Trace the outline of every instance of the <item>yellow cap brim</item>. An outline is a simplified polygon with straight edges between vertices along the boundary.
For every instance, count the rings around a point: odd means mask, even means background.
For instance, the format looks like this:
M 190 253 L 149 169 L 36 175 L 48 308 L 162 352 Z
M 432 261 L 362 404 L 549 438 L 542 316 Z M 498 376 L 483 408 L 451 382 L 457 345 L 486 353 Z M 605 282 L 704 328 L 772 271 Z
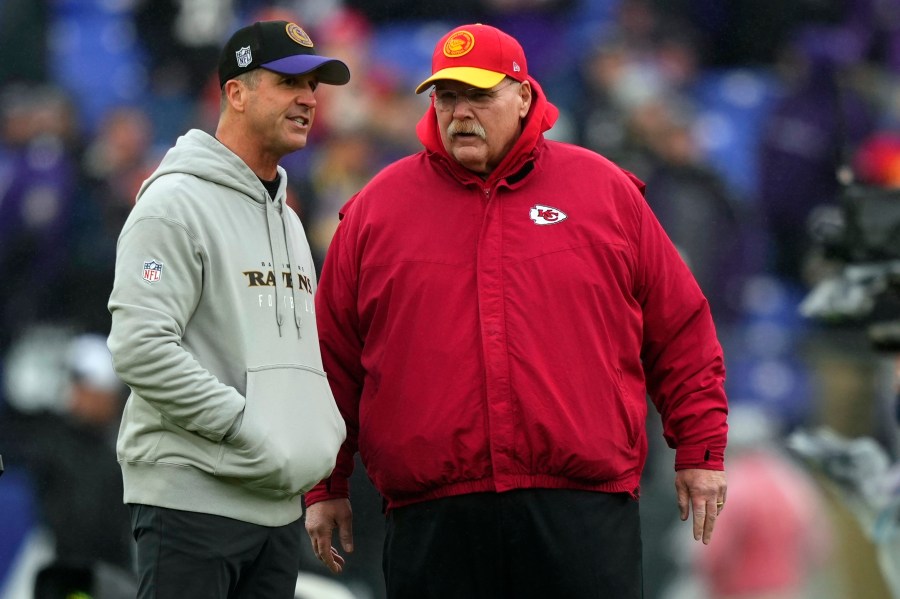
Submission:
M 421 83 L 416 89 L 417 94 L 421 93 L 430 87 L 436 80 L 452 80 L 461 82 L 474 87 L 487 89 L 493 87 L 502 81 L 506 76 L 505 74 L 483 69 L 471 67 L 453 67 L 443 69 L 435 73 L 430 77 Z

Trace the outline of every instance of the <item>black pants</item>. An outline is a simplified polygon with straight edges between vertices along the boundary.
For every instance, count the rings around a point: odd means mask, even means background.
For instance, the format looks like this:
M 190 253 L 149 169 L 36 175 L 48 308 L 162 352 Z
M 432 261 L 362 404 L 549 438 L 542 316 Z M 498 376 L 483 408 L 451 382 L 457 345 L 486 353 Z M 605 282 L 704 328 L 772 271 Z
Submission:
M 189 512 L 144 505 L 130 505 L 134 535 L 137 545 L 137 566 L 139 578 L 138 599 L 290 599 L 294 597 L 301 556 L 301 544 L 305 536 L 302 520 L 280 527 L 266 527 L 215 515 Z
M 638 599 L 642 597 L 640 518 L 638 502 L 626 495 L 547 489 L 536 489 L 499 493 L 480 493 L 431 501 L 393 510 L 388 516 L 383 563 L 389 599 L 544 599 L 552 597 L 571 599 Z

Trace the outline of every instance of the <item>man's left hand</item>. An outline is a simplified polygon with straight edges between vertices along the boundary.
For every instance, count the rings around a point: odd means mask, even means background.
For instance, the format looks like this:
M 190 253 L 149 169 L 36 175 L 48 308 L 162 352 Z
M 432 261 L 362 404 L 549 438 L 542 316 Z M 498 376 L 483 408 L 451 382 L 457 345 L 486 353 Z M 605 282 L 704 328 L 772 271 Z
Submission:
M 726 477 L 724 471 L 700 469 L 684 469 L 676 472 L 675 483 L 678 504 L 682 521 L 686 521 L 690 513 L 693 512 L 693 535 L 695 540 L 701 540 L 705 544 L 709 544 L 717 517 L 724 507 L 727 488 Z

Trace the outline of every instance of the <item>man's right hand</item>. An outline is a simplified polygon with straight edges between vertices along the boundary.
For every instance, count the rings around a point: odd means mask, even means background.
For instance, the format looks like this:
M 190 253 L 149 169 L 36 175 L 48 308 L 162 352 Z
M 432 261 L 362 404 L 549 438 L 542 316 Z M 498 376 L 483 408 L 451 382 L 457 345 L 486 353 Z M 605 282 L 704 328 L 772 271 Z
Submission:
M 352 519 L 352 511 L 349 499 L 343 498 L 322 501 L 309 506 L 306 511 L 305 526 L 311 541 L 313 550 L 316 555 L 329 569 L 333 574 L 341 573 L 345 560 L 332 545 L 332 538 L 333 530 L 337 528 L 341 546 L 344 551 L 350 554 L 353 550 Z

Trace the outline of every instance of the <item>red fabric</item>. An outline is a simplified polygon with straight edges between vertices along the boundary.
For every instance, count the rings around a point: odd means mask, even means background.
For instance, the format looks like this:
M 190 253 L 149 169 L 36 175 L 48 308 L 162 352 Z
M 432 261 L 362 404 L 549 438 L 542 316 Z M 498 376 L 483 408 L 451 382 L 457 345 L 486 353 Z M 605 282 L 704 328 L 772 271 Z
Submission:
M 722 469 L 727 427 L 723 361 L 707 303 L 693 278 L 644 201 L 636 179 L 593 152 L 542 138 L 558 114 L 533 81 L 537 96 L 519 141 L 486 182 L 449 159 L 440 142 L 432 108 L 417 127 L 426 149 L 381 171 L 347 206 L 327 256 L 315 301 L 325 368 L 349 432 L 333 475 L 306 496 L 308 506 L 324 499 L 348 496 L 347 484 L 357 446 L 372 482 L 391 507 L 457 494 L 536 487 L 636 493 L 648 449 L 645 433 L 646 393 L 648 389 L 663 417 L 665 436 L 676 451 L 676 467 Z M 555 224 L 538 226 L 540 212 Z
M 701 548 L 697 556 L 697 565 L 714 597 L 743 597 L 769 595 L 783 597 L 801 597 L 812 568 L 823 563 L 830 549 L 831 539 L 828 517 L 819 491 L 806 473 L 791 464 L 786 458 L 763 451 L 754 451 L 734 458 L 729 463 L 729 483 L 726 508 L 717 520 L 714 538 L 710 546 Z

